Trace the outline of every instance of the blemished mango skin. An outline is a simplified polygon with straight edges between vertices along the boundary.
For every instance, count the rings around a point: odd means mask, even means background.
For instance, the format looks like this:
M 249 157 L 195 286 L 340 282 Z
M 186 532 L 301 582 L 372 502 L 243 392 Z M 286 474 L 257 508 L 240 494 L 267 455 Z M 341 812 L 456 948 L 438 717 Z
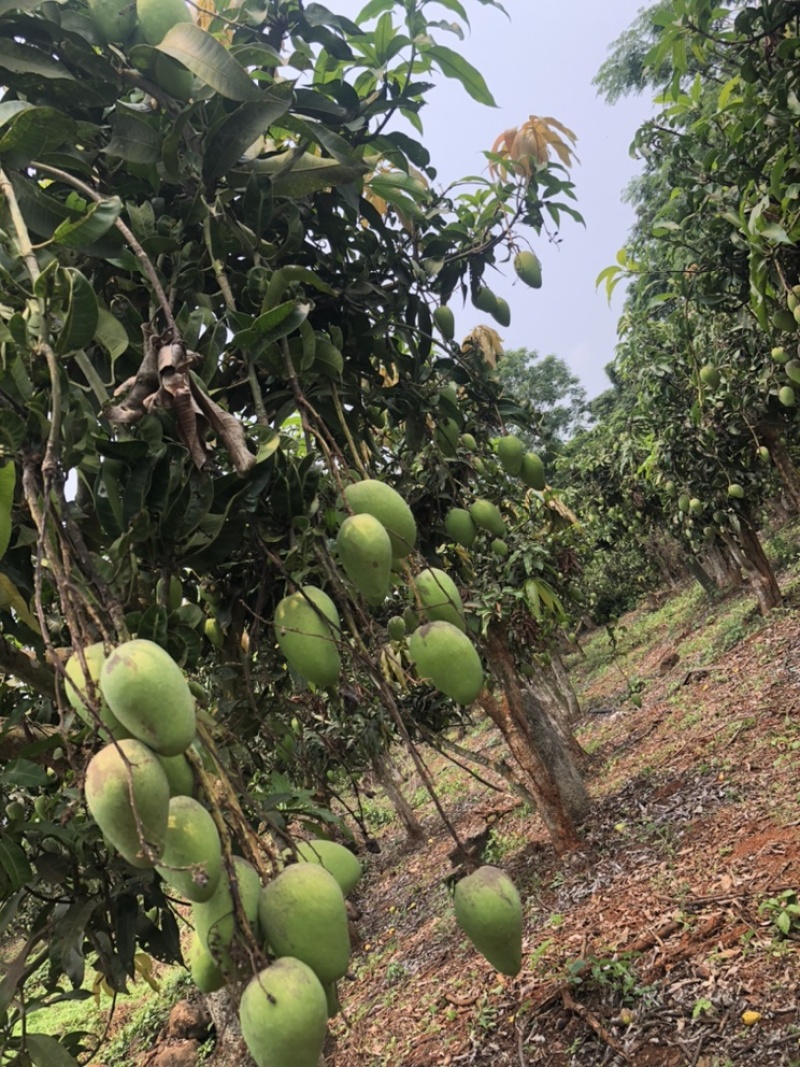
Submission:
M 90 813 L 112 846 L 134 867 L 152 868 L 163 850 L 166 834 L 169 809 L 169 787 L 166 776 L 155 754 L 137 739 L 124 739 L 116 743 L 110 743 L 94 755 L 88 764 L 85 783 L 85 796 Z M 154 855 L 148 857 L 143 841 Z
M 235 974 L 236 968 L 230 949 L 231 943 L 237 931 L 233 898 L 227 871 L 223 870 L 216 888 L 209 900 L 192 905 L 192 914 L 195 930 L 204 948 L 224 974 Z M 238 891 L 245 916 L 253 930 L 255 936 L 259 937 L 258 920 L 258 906 L 261 884 L 258 874 L 252 865 L 240 857 L 234 857 L 233 864 L 236 875 Z
M 160 862 L 156 868 L 164 879 L 178 894 L 191 901 L 201 903 L 210 899 L 218 885 L 222 870 L 222 849 L 218 831 L 211 815 L 199 802 L 188 796 L 177 796 L 170 799 L 167 832 Z
M 242 996 L 239 1013 L 240 1026 L 245 1043 L 257 1067 L 317 1067 L 327 1031 L 328 1003 L 325 990 L 312 970 L 300 960 L 289 957 L 277 960 L 250 980 Z
M 195 701 L 182 670 L 166 651 L 154 642 L 144 639 L 136 639 L 117 646 L 107 657 L 100 670 L 100 686 L 103 696 L 114 715 L 130 733 L 160 755 L 175 756 L 185 751 L 194 739 L 196 727 Z

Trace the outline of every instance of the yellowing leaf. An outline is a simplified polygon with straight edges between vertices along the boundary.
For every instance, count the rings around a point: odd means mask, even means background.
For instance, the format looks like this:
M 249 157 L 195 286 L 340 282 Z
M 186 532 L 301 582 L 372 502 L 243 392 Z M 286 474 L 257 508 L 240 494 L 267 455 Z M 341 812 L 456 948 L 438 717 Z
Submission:
M 490 152 L 504 156 L 503 160 L 490 163 L 490 174 L 505 179 L 511 172 L 529 178 L 536 167 L 547 163 L 553 152 L 565 167 L 570 167 L 573 161 L 579 162 L 572 148 L 577 139 L 574 132 L 554 118 L 530 115 L 528 120 L 520 126 L 507 129 L 495 141 Z

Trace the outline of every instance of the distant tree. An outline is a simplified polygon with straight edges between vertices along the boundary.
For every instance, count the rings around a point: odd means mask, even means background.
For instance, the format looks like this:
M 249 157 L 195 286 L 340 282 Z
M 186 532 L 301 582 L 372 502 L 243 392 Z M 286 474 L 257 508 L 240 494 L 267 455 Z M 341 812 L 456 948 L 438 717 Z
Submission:
M 585 391 L 562 358 L 553 354 L 541 357 L 537 351 L 523 348 L 507 352 L 498 363 L 497 376 L 505 389 L 518 403 L 531 405 L 534 420 L 538 425 L 538 437 L 543 446 L 543 458 L 558 452 L 562 444 L 581 428 L 588 410 Z M 519 427 L 521 435 L 532 444 L 534 439 L 525 427 Z

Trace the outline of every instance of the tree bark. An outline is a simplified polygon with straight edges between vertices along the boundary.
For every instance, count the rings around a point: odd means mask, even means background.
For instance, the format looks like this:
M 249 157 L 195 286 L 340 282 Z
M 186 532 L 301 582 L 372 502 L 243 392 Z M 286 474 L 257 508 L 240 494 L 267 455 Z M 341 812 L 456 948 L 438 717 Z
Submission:
M 568 711 L 570 723 L 574 723 L 581 715 L 580 703 L 566 667 L 557 649 L 551 652 L 551 669 L 556 680 L 556 684 L 565 701 Z
M 401 791 L 393 765 L 387 753 L 382 753 L 373 759 L 373 767 L 376 777 L 403 824 L 409 839 L 418 840 L 424 836 L 424 829 L 414 813 L 410 805 Z
M 716 543 L 712 543 L 706 549 L 705 558 L 706 568 L 711 574 L 719 590 L 729 592 L 740 587 L 742 583 L 741 569 L 736 561 Z
M 782 603 L 782 596 L 772 567 L 765 553 L 756 529 L 746 518 L 741 523 L 740 536 L 743 553 L 757 599 L 760 612 L 764 616 Z
M 697 559 L 693 557 L 688 557 L 686 563 L 687 569 L 698 582 L 709 597 L 713 599 L 717 591 L 715 583 Z
M 783 483 L 784 495 L 792 515 L 800 515 L 800 472 L 793 462 L 780 432 L 776 427 L 763 424 L 758 427 L 758 437 L 768 449 L 773 462 Z
M 499 699 L 485 688 L 478 700 L 501 731 L 515 759 L 526 775 L 526 786 L 534 797 L 540 814 L 558 852 L 564 852 L 579 846 L 577 826 L 588 814 L 590 803 L 586 788 L 572 754 L 534 693 L 520 681 L 505 633 L 496 625 L 489 629 L 486 643 L 489 662 L 500 684 L 503 696 Z

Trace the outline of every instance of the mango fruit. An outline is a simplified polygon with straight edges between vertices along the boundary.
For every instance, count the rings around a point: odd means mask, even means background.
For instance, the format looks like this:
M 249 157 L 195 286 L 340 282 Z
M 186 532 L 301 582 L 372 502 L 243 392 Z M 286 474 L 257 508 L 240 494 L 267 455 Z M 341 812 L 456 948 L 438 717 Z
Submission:
M 477 535 L 477 528 L 469 512 L 462 508 L 452 508 L 445 517 L 445 529 L 451 540 L 460 545 L 467 548 L 472 546 Z
M 244 1041 L 257 1067 L 317 1067 L 327 1031 L 328 1005 L 325 990 L 312 970 L 301 961 L 287 957 L 277 960 L 251 979 L 242 996 L 239 1011 L 239 1020 Z
M 483 672 L 479 656 L 469 639 L 460 629 L 448 622 L 439 620 L 424 625 L 414 632 L 409 640 L 409 654 L 416 667 L 419 679 L 430 681 L 440 692 L 461 704 L 470 704 L 476 699 L 483 686 Z
M 498 537 L 502 537 L 506 531 L 505 523 L 501 514 L 496 505 L 485 499 L 478 499 L 470 506 L 469 511 L 471 517 L 476 526 Z
M 413 589 L 420 605 L 430 621 L 445 620 L 464 632 L 466 628 L 461 597 L 455 584 L 447 573 L 437 568 L 427 568 L 413 578 Z
M 469 451 L 475 452 L 477 445 L 477 441 L 473 434 L 467 432 L 460 434 L 460 442 L 463 447 Z
M 392 641 L 401 641 L 406 633 L 406 624 L 403 616 L 393 616 L 388 620 L 387 627 L 388 635 Z
M 448 458 L 453 458 L 457 455 L 460 433 L 460 429 L 458 424 L 454 419 L 448 418 L 439 423 L 436 427 L 434 433 L 434 440 L 441 453 Z
M 510 326 L 511 317 L 510 306 L 504 298 L 497 296 L 494 310 L 492 313 L 493 317 L 501 326 L 506 327 Z
M 735 499 L 743 499 L 745 495 L 744 487 L 737 483 L 731 483 L 728 487 L 728 497 Z
M 500 538 L 492 540 L 490 547 L 493 554 L 500 558 L 503 558 L 507 556 L 509 551 L 507 543 Z
M 788 361 L 785 365 L 785 371 L 790 380 L 795 384 L 800 384 L 800 360 L 794 359 Z
M 771 320 L 773 326 L 778 332 L 793 333 L 797 330 L 797 323 L 792 312 L 785 309 L 779 309 L 773 313 Z
M 544 490 L 546 485 L 544 467 L 540 458 L 534 453 L 527 453 L 523 458 L 520 472 L 520 476 L 524 484 L 528 487 L 540 492 Z
M 183 753 L 176 756 L 168 757 L 156 755 L 166 775 L 169 786 L 170 797 L 183 796 L 192 796 L 195 791 L 195 782 L 194 773 L 191 766 Z
M 125 42 L 132 34 L 136 26 L 136 8 L 133 0 L 88 0 L 88 7 L 92 18 L 100 34 L 106 42 L 120 44 Z
M 448 341 L 453 340 L 455 332 L 455 322 L 453 310 L 445 305 L 441 305 L 434 310 L 433 315 L 433 321 L 443 338 Z
M 321 839 L 298 842 L 296 846 L 299 862 L 319 864 L 334 877 L 344 895 L 350 892 L 361 878 L 363 871 L 361 863 L 351 851 L 337 842 Z
M 458 924 L 478 951 L 501 973 L 513 977 L 520 972 L 522 960 L 522 931 L 523 921 L 521 901 L 513 882 L 502 870 L 492 866 L 483 866 L 457 883 L 454 896 L 454 908 Z
M 193 902 L 204 902 L 210 899 L 218 886 L 222 870 L 222 850 L 219 835 L 212 816 L 200 803 L 188 796 L 177 796 L 170 799 L 166 838 L 160 861 L 156 866 L 158 873 L 179 895 Z
M 514 270 L 522 282 L 532 288 L 539 289 L 542 284 L 542 278 L 541 265 L 537 256 L 532 251 L 524 250 L 516 254 L 513 262 Z
M 789 356 L 784 346 L 774 346 L 771 350 L 771 358 L 778 363 L 785 363 L 789 360 Z
M 341 665 L 337 642 L 341 632 L 338 612 L 332 600 L 319 587 L 305 586 L 300 590 L 282 599 L 276 610 L 274 622 L 278 643 L 291 668 L 317 686 L 333 685 L 338 681 Z
M 196 933 L 193 932 L 187 954 L 187 964 L 191 979 L 199 990 L 204 993 L 214 992 L 222 988 L 225 984 L 225 977 L 205 948 Z
M 174 58 L 160 52 L 156 55 L 153 74 L 156 83 L 175 99 L 182 101 L 190 100 L 194 86 L 194 79 L 192 73 Z
M 694 515 L 697 516 L 701 515 L 703 511 L 703 505 L 699 498 L 690 498 L 689 507 L 689 512 Z
M 690 504 L 690 499 L 687 493 L 683 493 L 679 495 L 677 502 L 678 508 L 682 513 L 688 513 Z
M 322 984 L 334 981 L 346 974 L 350 953 L 348 922 L 343 893 L 335 877 L 321 865 L 310 863 L 298 863 L 285 869 L 263 887 L 259 898 L 258 912 L 261 929 L 271 952 L 278 957 L 291 957 L 301 960 L 312 969 Z
M 86 768 L 85 793 L 88 809 L 110 844 L 134 867 L 152 868 L 163 850 L 166 835 L 169 809 L 169 788 L 166 776 L 155 754 L 138 740 L 131 738 L 108 744 L 94 755 Z M 152 855 L 146 856 L 138 827 Z
M 721 380 L 719 372 L 714 366 L 710 364 L 703 365 L 699 372 L 700 379 L 705 385 L 714 390 L 718 388 Z
M 214 892 L 207 901 L 192 904 L 192 915 L 196 933 L 204 948 L 224 974 L 234 974 L 236 968 L 230 949 L 237 930 L 233 900 L 228 872 L 223 869 Z M 258 903 L 261 890 L 261 883 L 257 872 L 249 863 L 240 857 L 234 857 L 233 864 L 237 882 L 237 886 L 245 917 L 253 929 L 254 933 L 258 937 Z
M 346 517 L 340 528 L 337 538 L 337 545 L 340 559 L 347 576 L 368 603 L 374 606 L 380 605 L 388 594 L 391 580 L 392 548 L 390 537 L 381 522 L 370 514 L 364 513 Z
M 367 513 L 379 520 L 388 532 L 392 544 L 393 556 L 400 558 L 407 556 L 412 550 L 416 541 L 417 530 L 413 514 L 402 496 L 390 486 L 376 479 L 367 479 L 347 486 L 343 492 L 347 505 L 354 514 Z
M 512 434 L 499 438 L 497 445 L 497 454 L 501 465 L 506 472 L 515 476 L 520 474 L 525 453 L 524 443 L 517 437 Z
M 497 308 L 497 297 L 488 286 L 482 285 L 473 292 L 472 301 L 473 305 L 479 310 L 494 316 Z
M 145 41 L 152 46 L 158 46 L 171 28 L 181 22 L 193 22 L 192 17 L 184 0 L 136 0 L 136 15 L 138 19 L 138 24 Z
M 795 405 L 796 399 L 795 390 L 790 386 L 783 386 L 778 393 L 778 399 L 783 406 L 792 407 Z
M 112 651 L 103 664 L 100 674 L 101 691 L 113 713 L 129 732 L 160 755 L 173 756 L 185 751 L 195 737 L 195 701 L 181 669 L 166 651 L 152 641 L 137 639 L 122 644 Z
M 92 727 L 97 726 L 101 735 L 119 739 L 130 737 L 130 732 L 126 730 L 113 713 L 105 700 L 99 687 L 100 672 L 106 657 L 103 643 L 95 643 L 84 648 L 83 652 L 89 679 L 94 685 L 94 697 L 97 702 L 100 721 L 98 725 L 87 704 L 87 678 L 77 654 L 73 652 L 66 662 L 64 686 L 68 702 L 82 720 Z

